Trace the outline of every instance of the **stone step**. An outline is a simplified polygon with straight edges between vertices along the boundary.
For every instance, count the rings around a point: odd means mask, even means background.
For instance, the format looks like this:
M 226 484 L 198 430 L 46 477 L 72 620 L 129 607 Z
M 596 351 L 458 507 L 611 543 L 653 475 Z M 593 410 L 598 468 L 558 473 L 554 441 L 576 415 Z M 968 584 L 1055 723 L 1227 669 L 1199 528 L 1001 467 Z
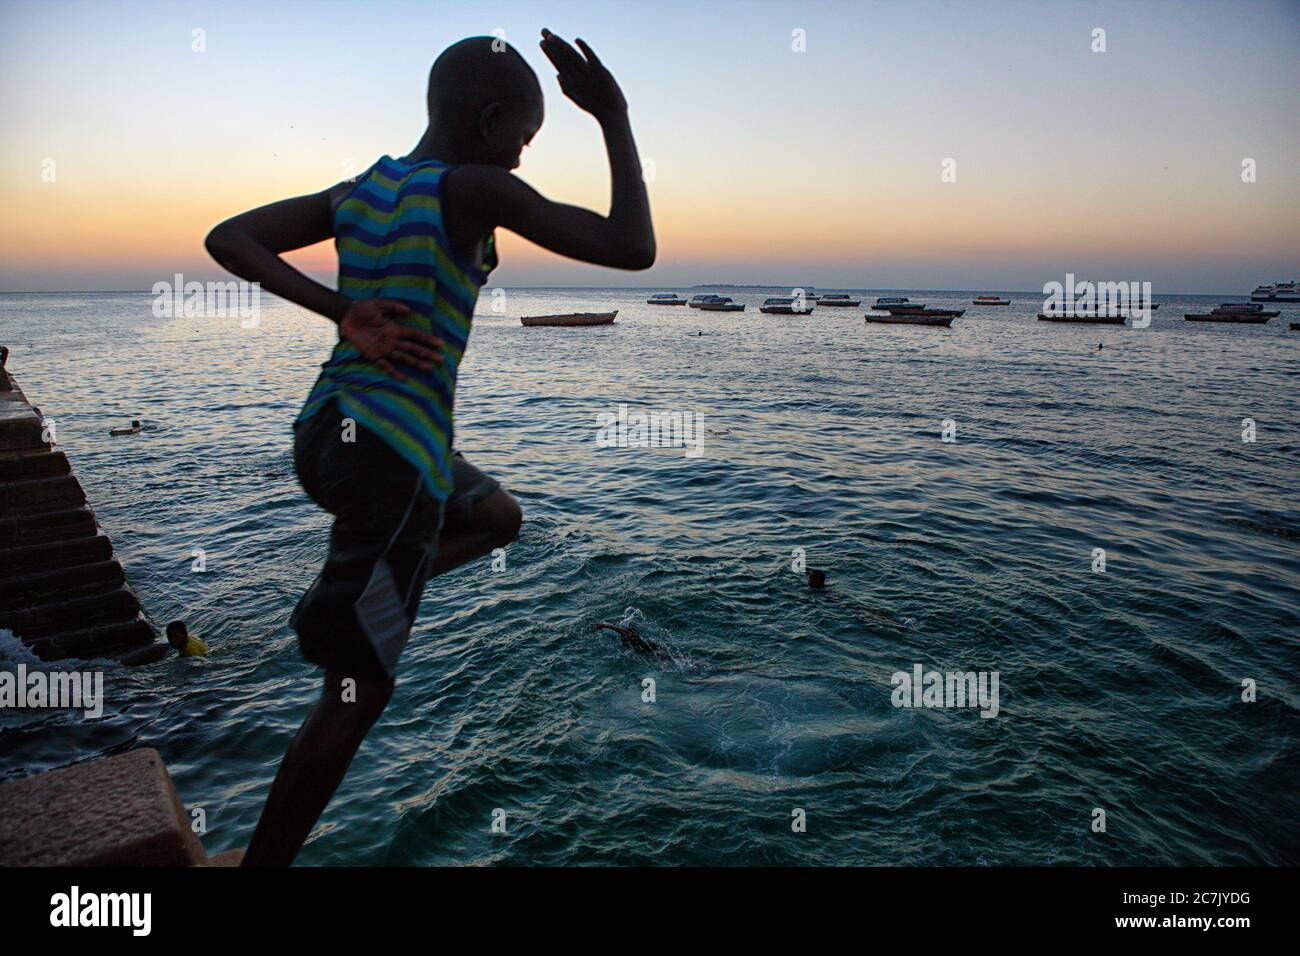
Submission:
M 93 595 L 115 589 L 125 584 L 125 575 L 118 561 L 110 560 L 5 578 L 0 584 L 0 614 L 55 602 L 62 603 L 76 597 Z
M 27 647 L 39 658 L 46 661 L 55 661 L 67 658 L 110 658 L 120 660 L 124 657 L 130 657 L 129 664 L 146 663 L 166 656 L 167 644 L 156 643 L 157 636 L 147 621 L 137 615 L 136 619 L 77 629 L 52 632 L 29 642 Z M 157 657 L 151 659 L 139 652 L 149 649 L 151 645 L 159 651 Z
M 27 641 L 72 628 L 131 620 L 140 612 L 138 598 L 128 589 L 119 587 L 102 594 L 84 596 L 16 610 L 0 611 L 0 628 L 9 628 L 21 639 Z
M 12 516 L 8 515 L 0 516 L 0 548 L 9 548 L 96 535 L 98 530 L 93 513 L 86 506 L 71 510 Z
M 0 579 L 31 573 L 108 560 L 113 554 L 111 542 L 106 535 L 98 534 L 92 537 L 82 537 L 16 548 L 0 549 Z
M 71 474 L 70 462 L 64 452 L 45 448 L 31 450 L 23 450 L 0 453 L 0 482 L 17 481 Z
M 0 866 L 187 866 L 207 864 L 207 857 L 191 826 L 190 818 L 156 749 L 142 748 L 113 756 L 100 758 L 0 785 Z
M 39 512 L 64 511 L 75 509 L 86 503 L 85 493 L 76 478 L 69 474 L 65 475 L 0 483 L 0 514 L 21 515 Z

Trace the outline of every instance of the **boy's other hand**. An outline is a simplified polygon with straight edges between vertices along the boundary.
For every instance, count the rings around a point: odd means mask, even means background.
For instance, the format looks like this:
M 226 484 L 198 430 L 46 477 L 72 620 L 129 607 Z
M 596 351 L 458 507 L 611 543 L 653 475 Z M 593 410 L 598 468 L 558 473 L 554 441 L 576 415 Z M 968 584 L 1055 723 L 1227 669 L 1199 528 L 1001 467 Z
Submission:
M 575 41 L 583 54 L 579 54 L 565 40 L 543 28 L 540 44 L 542 50 L 557 70 L 557 79 L 562 90 L 575 104 L 600 120 L 627 111 L 627 103 L 617 83 L 590 47 L 580 38 Z
M 398 363 L 426 371 L 443 362 L 441 351 L 444 345 L 443 341 L 429 333 L 400 324 L 395 317 L 409 314 L 409 308 L 399 301 L 382 299 L 357 300 L 350 306 L 340 322 L 340 333 L 378 367 L 402 381 L 408 377 L 397 368 Z

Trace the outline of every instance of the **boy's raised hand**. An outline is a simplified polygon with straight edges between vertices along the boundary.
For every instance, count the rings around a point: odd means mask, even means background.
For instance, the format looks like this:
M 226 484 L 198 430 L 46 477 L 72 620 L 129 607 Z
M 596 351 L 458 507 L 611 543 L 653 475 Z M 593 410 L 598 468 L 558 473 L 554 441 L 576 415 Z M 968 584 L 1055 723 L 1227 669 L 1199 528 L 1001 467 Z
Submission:
M 340 321 L 341 334 L 378 367 L 402 381 L 408 377 L 397 368 L 398 363 L 426 371 L 443 362 L 441 351 L 444 345 L 443 341 L 427 332 L 400 324 L 394 317 L 409 314 L 409 308 L 399 301 L 383 299 L 363 299 L 353 303 Z
M 583 53 L 580 54 L 561 38 L 544 28 L 539 46 L 557 70 L 557 79 L 562 90 L 575 104 L 600 120 L 627 110 L 627 103 L 617 83 L 590 47 L 580 38 L 575 41 Z

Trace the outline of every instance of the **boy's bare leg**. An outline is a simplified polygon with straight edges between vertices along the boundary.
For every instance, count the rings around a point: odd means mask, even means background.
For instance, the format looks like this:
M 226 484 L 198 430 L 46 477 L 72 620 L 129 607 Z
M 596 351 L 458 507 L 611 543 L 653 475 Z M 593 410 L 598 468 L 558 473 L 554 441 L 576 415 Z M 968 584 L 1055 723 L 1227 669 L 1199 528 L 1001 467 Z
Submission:
M 438 575 L 488 553 L 495 548 L 505 546 L 516 539 L 522 519 L 521 509 L 515 499 L 503 489 L 498 489 L 476 505 L 472 513 L 468 530 L 445 534 L 439 540 L 438 551 L 431 566 L 430 576 Z
M 286 866 L 292 863 L 345 774 L 357 750 L 393 694 L 394 681 L 389 678 L 356 678 L 355 695 L 350 687 L 345 701 L 343 681 L 349 676 L 330 671 L 326 673 L 322 695 L 290 745 L 282 761 L 242 865 L 247 866 Z
M 394 682 L 390 679 L 356 678 L 355 701 L 345 702 L 342 681 L 347 676 L 327 671 L 322 695 L 285 753 L 242 866 L 286 866 L 291 864 L 342 780 L 357 750 L 391 698 Z M 442 538 L 430 575 L 443 573 L 516 539 L 523 514 L 514 498 L 500 488 L 474 507 L 469 530 Z

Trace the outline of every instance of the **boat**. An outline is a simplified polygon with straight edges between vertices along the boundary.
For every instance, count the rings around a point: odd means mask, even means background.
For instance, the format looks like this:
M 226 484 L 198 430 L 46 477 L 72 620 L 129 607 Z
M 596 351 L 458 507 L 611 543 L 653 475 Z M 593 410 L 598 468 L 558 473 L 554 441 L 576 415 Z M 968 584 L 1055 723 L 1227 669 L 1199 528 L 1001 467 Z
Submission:
M 895 312 L 908 311 L 915 311 L 925 308 L 924 303 L 911 303 L 907 297 L 878 297 L 872 307 L 874 310 Z
M 1264 311 L 1263 306 L 1255 303 L 1223 303 L 1206 314 L 1185 314 L 1185 321 L 1200 321 L 1251 324 L 1261 324 L 1279 315 L 1280 311 Z
M 765 300 L 760 308 L 760 312 L 772 314 L 807 314 L 812 312 L 814 308 L 814 302 L 806 297 L 802 298 L 788 296 L 784 297 L 771 297 Z
M 861 303 L 861 299 L 854 299 L 845 294 L 831 294 L 820 296 L 818 300 L 819 304 L 827 306 L 841 306 L 858 307 Z
M 1041 321 L 1064 323 L 1121 325 L 1125 323 L 1127 315 L 1111 316 L 1065 312 L 1052 312 L 1050 313 L 1039 313 L 1036 318 Z
M 698 306 L 701 310 L 706 311 L 739 312 L 745 309 L 744 304 L 734 302 L 730 297 L 716 296 L 711 300 L 703 303 Z
M 909 313 L 893 313 L 886 315 L 872 314 L 868 313 L 864 317 L 865 323 L 876 324 L 901 324 L 940 327 L 950 327 L 954 317 L 953 310 L 945 310 L 945 314 L 937 315 L 930 315 L 913 312 Z
M 973 304 L 979 306 L 1010 306 L 1011 300 L 992 295 L 981 295 L 972 300 Z
M 725 298 L 716 294 L 699 294 L 688 300 L 688 306 L 692 308 L 700 308 L 704 302 Z
M 1295 302 L 1300 303 L 1300 283 L 1293 281 L 1257 286 L 1251 294 L 1251 301 L 1256 302 Z
M 891 312 L 891 314 L 902 315 L 917 315 L 925 317 L 944 317 L 953 318 L 963 316 L 965 309 L 947 309 L 922 307 L 919 311 L 909 310 L 898 312 Z
M 686 305 L 688 300 L 674 293 L 660 293 L 652 296 L 646 300 L 647 304 L 656 305 L 666 305 L 671 306 Z
M 580 327 L 613 324 L 618 310 L 612 312 L 600 313 L 576 313 L 521 317 L 521 324 L 528 327 L 550 326 L 563 327 Z

